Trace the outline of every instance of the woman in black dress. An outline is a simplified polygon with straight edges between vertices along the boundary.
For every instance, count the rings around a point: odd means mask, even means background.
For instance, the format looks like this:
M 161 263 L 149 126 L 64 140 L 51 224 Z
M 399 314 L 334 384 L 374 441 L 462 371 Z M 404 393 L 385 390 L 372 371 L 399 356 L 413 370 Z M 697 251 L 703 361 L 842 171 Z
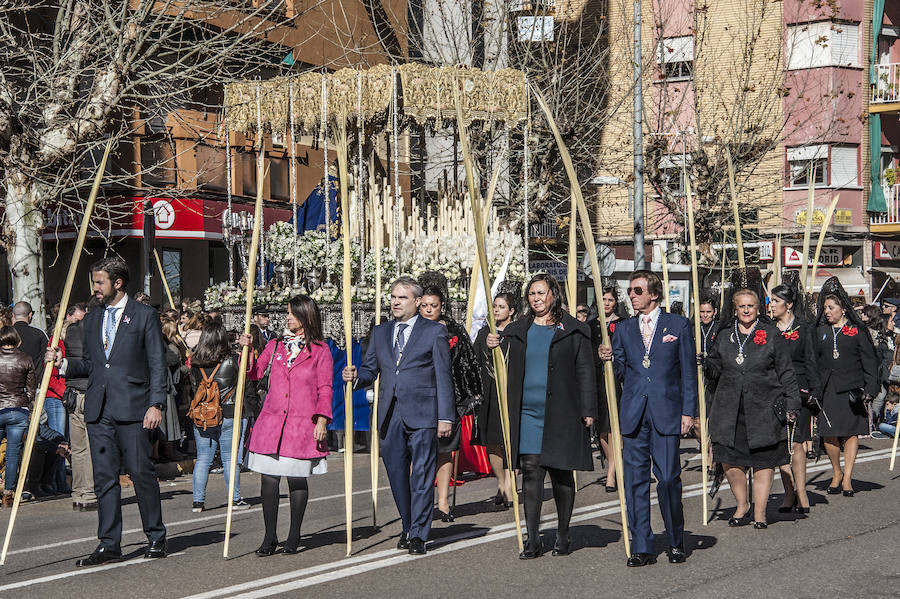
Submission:
M 474 344 L 475 351 L 481 365 L 482 400 L 477 410 L 477 437 L 473 438 L 472 444 L 484 446 L 498 484 L 498 490 L 493 503 L 505 509 L 512 507 L 512 494 L 509 487 L 509 480 L 505 462 L 505 450 L 499 411 L 496 383 L 494 376 L 492 352 L 485 343 L 490 329 L 485 325 L 477 334 Z M 515 320 L 519 312 L 519 304 L 517 296 L 508 292 L 500 292 L 494 299 L 492 309 L 497 331 L 505 330 L 506 326 Z M 508 341 L 501 337 L 501 349 L 506 356 L 508 350 Z
M 479 364 L 467 332 L 464 327 L 443 312 L 445 301 L 444 291 L 438 286 L 431 286 L 424 289 L 419 311 L 421 317 L 442 323 L 447 329 L 450 347 L 451 373 L 457 410 L 457 416 L 451 436 L 438 439 L 437 471 L 436 478 L 438 505 L 438 515 L 443 522 L 454 522 L 449 502 L 449 488 L 453 472 L 452 452 L 459 450 L 461 431 L 461 417 L 470 412 L 481 395 L 482 389 Z
M 806 490 L 806 466 L 807 462 L 804 444 L 812 439 L 812 419 L 817 410 L 811 398 L 817 396 L 818 379 L 815 366 L 811 320 L 802 294 L 794 282 L 786 280 L 784 284 L 776 286 L 771 293 L 770 305 L 771 313 L 782 336 L 788 345 L 797 382 L 801 405 L 793 430 L 790 463 L 780 466 L 782 483 L 785 491 L 782 505 L 778 511 L 784 513 L 795 512 L 809 514 L 809 501 Z
M 836 277 L 831 277 L 823 286 L 818 299 L 818 320 L 814 345 L 817 367 L 822 383 L 822 413 L 818 420 L 819 431 L 824 440 L 825 448 L 833 468 L 833 478 L 827 490 L 828 494 L 841 494 L 848 497 L 853 497 L 852 473 L 859 445 L 858 436 L 868 434 L 867 405 L 879 391 L 878 364 L 872 339 Z M 840 458 L 842 443 L 844 455 L 844 467 L 842 472 Z
M 800 405 L 798 389 L 789 351 L 779 330 L 759 313 L 759 297 L 755 291 L 744 289 L 734 292 L 732 299 L 735 315 L 731 325 L 721 328 L 705 360 L 706 375 L 718 381 L 709 414 L 709 432 L 715 460 L 722 464 L 737 504 L 734 517 L 729 520 L 729 526 L 741 526 L 751 523 L 746 470 L 753 468 L 753 527 L 759 529 L 766 529 L 766 506 L 776 467 L 788 461 L 787 438 L 785 423 L 789 413 L 794 417 Z
M 610 442 L 611 429 L 603 367 L 603 362 L 599 357 L 599 349 L 602 343 L 602 334 L 600 321 L 598 317 L 589 321 L 595 363 L 597 387 L 597 403 L 598 417 L 594 424 L 600 445 L 607 462 L 607 471 L 605 483 L 605 491 L 610 494 L 616 491 L 615 453 Z M 614 282 L 610 284 L 604 284 L 602 300 L 603 308 L 606 320 L 608 333 L 611 338 L 614 333 L 617 321 L 621 320 L 626 314 L 620 306 L 617 286 Z M 618 404 L 621 387 L 617 380 L 616 391 Z

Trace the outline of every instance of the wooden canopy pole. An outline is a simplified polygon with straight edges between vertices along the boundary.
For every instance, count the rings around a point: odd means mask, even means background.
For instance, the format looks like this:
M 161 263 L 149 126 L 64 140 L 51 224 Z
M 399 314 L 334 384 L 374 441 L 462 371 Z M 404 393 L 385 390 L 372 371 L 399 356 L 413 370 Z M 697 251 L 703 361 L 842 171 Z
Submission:
M 819 234 L 814 254 L 808 287 L 810 293 L 815 285 L 815 279 L 818 262 L 828 228 L 840 198 L 840 193 L 833 198 L 823 220 Z
M 684 176 L 687 202 L 686 209 L 688 219 L 692 274 L 692 292 L 694 308 L 694 319 L 695 347 L 702 347 L 701 340 L 699 293 L 699 281 L 697 263 L 697 249 L 694 220 L 692 191 L 689 177 Z M 701 428 L 701 462 L 702 502 L 702 522 L 705 527 L 708 523 L 707 515 L 708 511 L 707 474 L 708 468 L 708 433 L 704 375 L 702 365 L 697 365 L 698 382 L 699 416 Z
M 374 176 L 374 155 L 371 155 L 368 172 L 370 177 L 370 191 L 369 195 L 371 199 L 373 224 L 372 231 L 375 262 L 375 296 L 374 300 L 375 312 L 374 320 L 377 327 L 381 322 L 382 282 L 382 269 L 381 260 L 383 237 L 383 228 L 380 202 L 377 198 Z M 373 526 L 377 528 L 377 515 L 380 441 L 378 427 L 379 378 L 375 379 L 374 387 L 373 411 L 370 456 L 372 510 Z
M 540 91 L 531 86 L 536 98 L 547 119 L 553 134 L 570 182 L 570 186 L 578 201 L 582 233 L 591 265 L 593 283 L 598 302 L 602 301 L 602 281 L 590 217 L 580 189 L 571 156 L 563 140 L 549 107 Z M 631 556 L 625 494 L 623 483 L 622 441 L 619 421 L 618 406 L 612 362 L 604 362 L 604 378 L 612 439 L 616 461 L 617 485 L 623 531 L 623 540 L 627 557 Z M 600 305 L 599 318 L 601 326 L 602 344 L 607 347 L 610 343 L 605 312 Z
M 891 457 L 889 469 L 891 471 L 893 471 L 895 463 L 898 445 L 898 439 L 900 439 L 900 426 L 896 426 L 892 447 Z
M 463 154 L 467 185 L 475 224 L 476 246 L 485 297 L 490 297 L 491 289 L 485 244 L 484 223 L 478 189 L 474 181 L 474 168 L 469 145 L 468 134 L 463 116 L 460 96 L 459 81 L 454 81 L 453 89 L 456 107 L 460 146 Z M 510 427 L 507 397 L 507 365 L 501 349 L 497 347 L 492 350 L 493 361 L 498 398 L 500 419 L 508 468 L 509 485 L 512 495 L 514 517 L 519 551 L 524 550 L 519 512 L 518 490 L 513 473 L 515 468 L 511 459 Z M 492 310 L 487 310 L 487 321 L 490 332 L 496 335 L 497 329 Z
M 663 275 L 664 291 L 664 297 L 666 312 L 671 313 L 669 283 L 669 277 L 666 253 L 666 250 L 661 250 L 660 255 Z
M 774 246 L 774 284 L 776 286 L 781 284 L 782 257 L 782 248 L 781 235 L 780 233 L 776 235 Z
M 241 352 L 237 383 L 234 398 L 234 422 L 231 445 L 232 449 L 229 461 L 229 480 L 227 498 L 226 525 L 223 552 L 223 557 L 228 558 L 233 511 L 233 498 L 237 468 L 237 456 L 241 431 L 242 412 L 249 358 L 250 346 L 243 346 Z M 244 336 L 250 334 L 255 287 L 255 277 L 260 241 L 260 233 L 263 217 L 263 188 L 265 177 L 263 161 L 264 144 L 260 138 L 260 147 L 257 159 L 257 191 L 254 214 L 253 229 L 246 271 L 246 276 Z M 261 138 L 263 134 L 260 129 L 257 133 Z
M 807 279 L 807 274 L 809 258 L 809 252 L 814 204 L 815 189 L 814 187 L 812 162 L 811 161 L 807 172 L 808 192 L 808 201 L 805 224 L 802 252 L 802 261 L 800 273 L 800 284 L 805 292 L 811 293 L 809 282 Z
M 353 346 L 351 300 L 351 263 L 348 161 L 347 118 L 342 114 L 339 119 L 338 137 L 336 147 L 338 160 L 340 184 L 341 218 L 343 254 L 342 289 L 342 315 L 348 368 L 352 367 L 352 354 Z M 352 549 L 352 539 L 353 457 L 354 433 L 353 410 L 353 383 L 347 381 L 344 392 L 345 413 L 344 446 L 345 516 L 346 522 L 346 555 L 350 556 Z
M 738 253 L 738 264 L 740 268 L 745 268 L 745 259 L 742 238 L 741 224 L 736 190 L 734 170 L 730 150 L 726 147 L 725 151 L 727 163 L 728 176 L 735 229 L 737 251 Z
M 0 565 L 5 565 L 7 554 L 29 467 L 32 453 L 54 364 L 50 362 L 45 364 L 41 382 L 33 403 L 27 435 L 23 449 L 13 504 L 0 557 Z M 111 149 L 113 141 L 112 136 L 108 141 L 104 154 L 96 171 L 91 191 L 86 204 L 78 236 L 65 283 L 50 346 L 54 350 L 58 349 L 67 310 L 75 277 L 96 199 Z M 7 469 L 6 476 L 12 475 Z
M 568 237 L 567 269 L 565 289 L 566 289 L 567 301 L 570 315 L 576 317 L 577 293 L 577 229 L 578 215 L 577 208 L 578 204 L 577 199 L 577 195 L 574 190 L 570 190 L 571 200 L 570 217 Z M 597 301 L 602 301 L 602 297 Z
M 163 283 L 166 294 L 170 304 L 171 308 L 175 309 L 175 306 L 169 285 L 167 281 L 158 252 L 155 247 L 153 250 L 158 269 Z

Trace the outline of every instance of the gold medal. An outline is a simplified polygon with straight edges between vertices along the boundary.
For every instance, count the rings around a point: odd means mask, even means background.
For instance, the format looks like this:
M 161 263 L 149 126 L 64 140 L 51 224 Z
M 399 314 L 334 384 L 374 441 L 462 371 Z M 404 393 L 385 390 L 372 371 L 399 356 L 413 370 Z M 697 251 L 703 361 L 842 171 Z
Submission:
M 744 355 L 741 353 L 740 352 L 736 358 L 735 357 L 735 362 L 739 365 L 743 364 L 744 360 Z
M 649 369 L 651 365 L 651 362 L 649 357 L 650 356 L 645 354 L 645 355 L 642 361 L 642 364 L 645 369 Z

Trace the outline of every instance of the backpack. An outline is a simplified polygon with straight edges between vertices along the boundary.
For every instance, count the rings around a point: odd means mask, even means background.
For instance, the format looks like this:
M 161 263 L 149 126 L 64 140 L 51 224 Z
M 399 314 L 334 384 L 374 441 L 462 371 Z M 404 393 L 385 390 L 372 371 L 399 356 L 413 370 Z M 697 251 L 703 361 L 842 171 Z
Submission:
M 221 404 L 221 399 L 218 385 L 214 378 L 222 364 L 218 364 L 210 376 L 206 375 L 205 369 L 199 368 L 202 379 L 196 391 L 187 414 L 192 420 L 196 427 L 204 429 L 219 426 L 223 420 L 223 414 Z

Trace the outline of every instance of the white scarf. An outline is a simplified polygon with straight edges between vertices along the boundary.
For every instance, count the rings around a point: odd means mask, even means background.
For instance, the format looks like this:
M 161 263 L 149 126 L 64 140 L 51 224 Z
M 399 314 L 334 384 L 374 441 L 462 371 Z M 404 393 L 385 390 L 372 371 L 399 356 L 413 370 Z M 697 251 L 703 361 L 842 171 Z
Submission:
M 299 335 L 295 335 L 288 330 L 284 330 L 282 340 L 288 352 L 287 367 L 290 368 L 296 358 L 306 346 L 305 336 Z

